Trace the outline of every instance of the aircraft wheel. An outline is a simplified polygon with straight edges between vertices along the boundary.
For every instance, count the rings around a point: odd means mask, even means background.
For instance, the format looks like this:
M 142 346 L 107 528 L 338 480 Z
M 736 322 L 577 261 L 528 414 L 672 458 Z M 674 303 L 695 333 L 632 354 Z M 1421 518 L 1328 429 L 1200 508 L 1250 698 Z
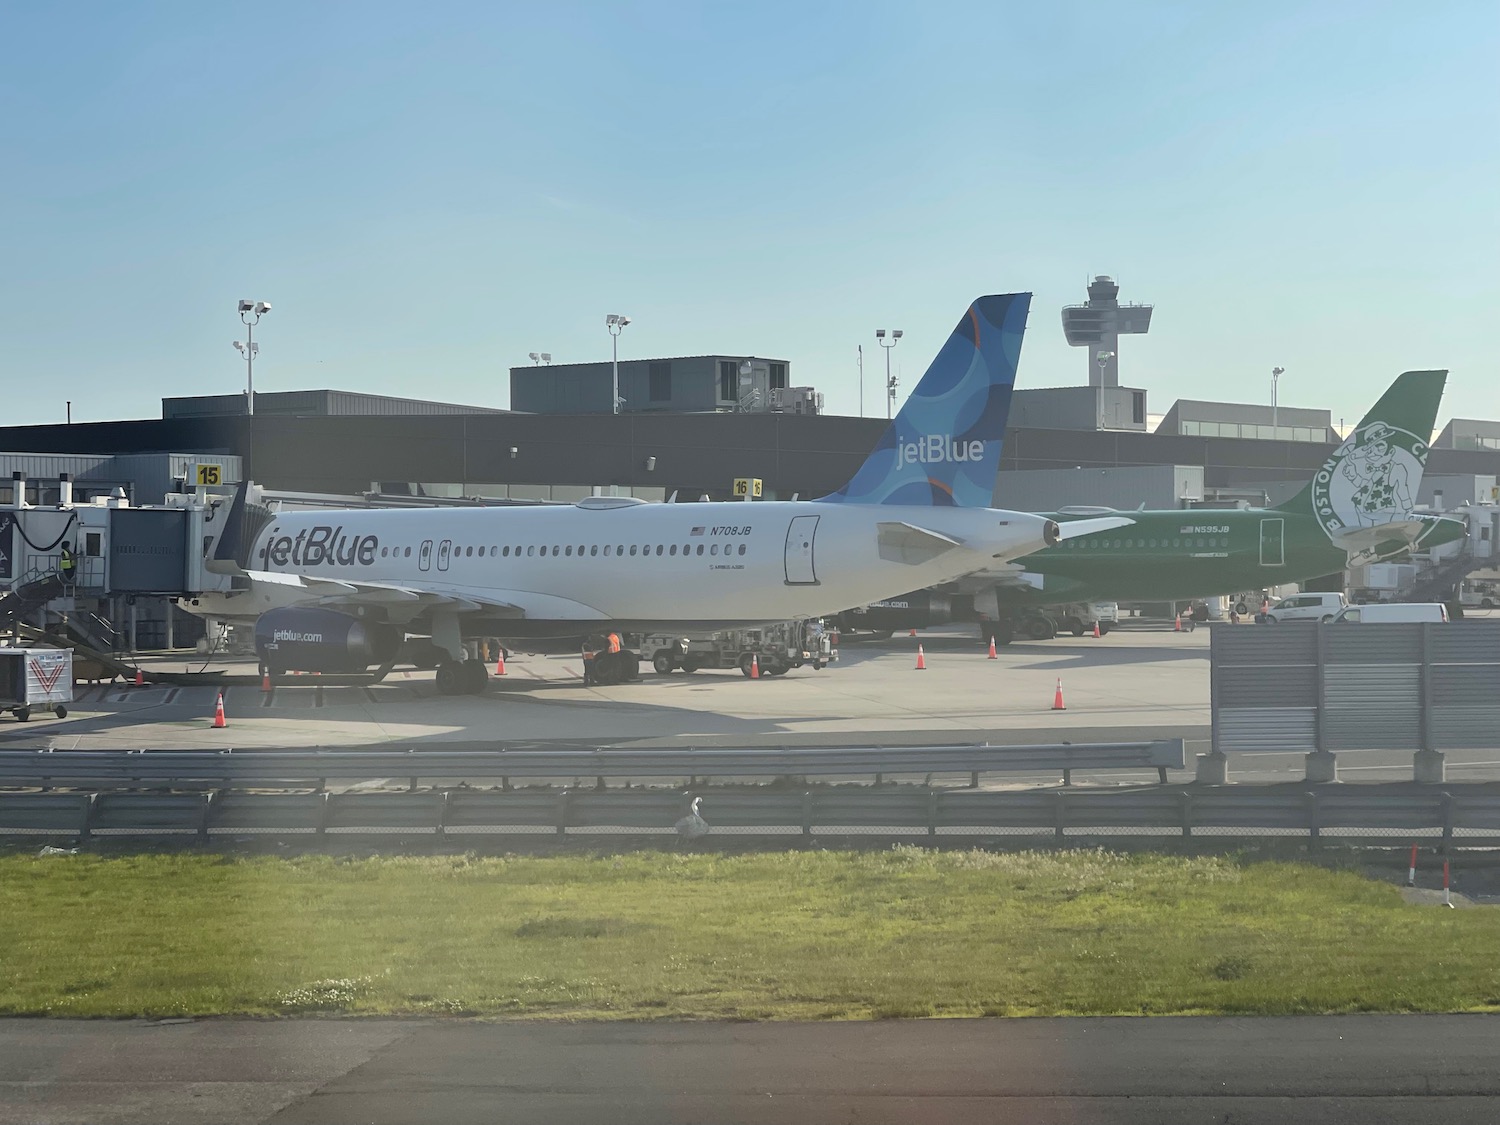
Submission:
M 674 671 L 676 663 L 670 650 L 662 649 L 655 653 L 652 660 L 652 665 L 657 674 L 666 675 Z
M 13 714 L 18 721 L 23 722 L 29 721 L 31 714 L 29 707 L 18 707 L 13 710 Z
M 68 713 L 66 707 L 57 704 L 53 709 L 55 715 L 58 719 L 62 719 L 66 717 Z
M 681 664 L 681 671 L 689 674 L 694 673 L 699 670 L 700 666 L 696 660 L 688 657 L 684 657 Z
M 489 676 L 488 670 L 484 662 L 477 660 L 463 661 L 459 666 L 463 694 L 482 694 L 488 686 Z
M 1056 634 L 1056 627 L 1049 619 L 1042 617 L 1035 617 L 1024 623 L 1023 629 L 1028 639 L 1039 640 L 1052 639 Z
M 1064 623 L 1069 632 L 1076 637 L 1083 637 L 1085 630 L 1085 626 L 1081 619 L 1074 617 L 1069 617 Z
M 462 673 L 458 662 L 446 661 L 437 666 L 435 678 L 435 684 L 439 693 L 446 695 L 453 695 L 460 694 L 463 689 Z

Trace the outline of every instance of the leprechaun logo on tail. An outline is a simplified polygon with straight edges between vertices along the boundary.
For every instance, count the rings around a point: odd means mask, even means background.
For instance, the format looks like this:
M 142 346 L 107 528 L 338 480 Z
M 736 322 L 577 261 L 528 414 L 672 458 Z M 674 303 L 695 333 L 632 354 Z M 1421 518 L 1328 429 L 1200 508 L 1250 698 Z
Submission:
M 1313 510 L 1325 530 L 1332 535 L 1347 528 L 1366 528 L 1404 520 L 1412 514 L 1428 451 L 1428 441 L 1408 431 L 1377 421 L 1353 432 L 1315 476 L 1312 486 Z
M 1429 443 L 1446 379 L 1446 371 L 1415 371 L 1402 373 L 1349 436 L 1322 465 L 1307 488 L 1279 508 L 1286 511 L 1309 510 L 1331 539 L 1342 540 L 1352 532 L 1408 522 L 1412 519 L 1429 450 Z

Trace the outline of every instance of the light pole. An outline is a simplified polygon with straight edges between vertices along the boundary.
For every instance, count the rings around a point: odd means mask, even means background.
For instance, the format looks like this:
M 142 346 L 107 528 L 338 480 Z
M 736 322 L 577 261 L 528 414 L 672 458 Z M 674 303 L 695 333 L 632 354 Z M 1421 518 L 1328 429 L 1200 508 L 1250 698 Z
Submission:
M 246 342 L 234 341 L 233 346 L 245 359 L 247 366 L 246 404 L 247 422 L 246 444 L 242 459 L 242 480 L 252 481 L 251 464 L 254 441 L 253 429 L 254 421 L 253 361 L 258 352 L 258 347 L 253 340 L 253 329 L 263 315 L 271 310 L 270 302 L 241 299 L 238 303 L 238 312 L 247 329 Z
M 233 346 L 245 358 L 247 365 L 247 415 L 254 415 L 253 389 L 253 361 L 258 352 L 258 346 L 253 341 L 253 329 L 262 315 L 272 310 L 269 302 L 245 300 L 241 299 L 238 304 L 240 318 L 247 328 L 246 342 L 233 341 Z
M 1279 378 L 1284 372 L 1284 368 L 1277 366 L 1272 369 L 1272 417 L 1273 439 L 1277 437 L 1276 431 L 1278 424 L 1278 388 Z
M 893 406 L 896 395 L 897 381 L 891 374 L 890 365 L 891 359 L 890 352 L 903 336 L 903 330 L 891 330 L 888 337 L 887 329 L 877 329 L 875 334 L 878 343 L 886 350 L 886 382 L 887 416 L 889 421 L 892 415 Z
M 623 328 L 632 322 L 630 317 L 617 314 L 608 314 L 606 318 L 606 326 L 612 338 L 612 410 L 613 414 L 619 414 L 622 401 L 619 396 L 618 373 L 618 337 Z

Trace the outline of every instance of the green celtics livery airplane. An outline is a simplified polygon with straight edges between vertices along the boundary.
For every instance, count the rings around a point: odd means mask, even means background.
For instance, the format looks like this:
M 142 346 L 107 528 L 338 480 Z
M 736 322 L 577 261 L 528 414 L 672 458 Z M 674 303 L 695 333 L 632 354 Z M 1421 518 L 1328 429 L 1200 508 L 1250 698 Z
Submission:
M 1413 512 L 1447 372 L 1415 371 L 1402 374 L 1299 494 L 1275 508 L 1130 511 L 1131 526 L 1076 537 L 940 588 L 869 607 L 864 627 L 883 629 L 941 621 L 943 604 L 973 599 L 974 616 L 1003 643 L 1040 608 L 1103 601 L 1180 601 L 1309 580 L 1359 565 L 1454 541 L 1467 534 L 1463 521 Z M 1111 509 L 1081 508 L 1054 514 L 1059 523 L 1113 513 Z M 861 627 L 858 614 L 843 618 L 850 627 Z

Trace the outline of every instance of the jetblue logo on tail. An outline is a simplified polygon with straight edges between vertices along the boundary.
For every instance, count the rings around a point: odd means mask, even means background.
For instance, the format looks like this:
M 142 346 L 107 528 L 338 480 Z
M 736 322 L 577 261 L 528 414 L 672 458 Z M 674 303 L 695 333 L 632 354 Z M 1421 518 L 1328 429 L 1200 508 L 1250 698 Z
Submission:
M 903 443 L 898 450 L 897 466 L 903 467 L 909 464 L 931 464 L 979 461 L 984 455 L 984 442 L 977 440 L 960 442 L 947 435 L 928 434 L 920 437 L 917 441 Z
M 1029 293 L 980 297 L 969 307 L 900 411 L 851 481 L 824 501 L 888 505 L 988 507 L 991 501 L 1030 298 Z

